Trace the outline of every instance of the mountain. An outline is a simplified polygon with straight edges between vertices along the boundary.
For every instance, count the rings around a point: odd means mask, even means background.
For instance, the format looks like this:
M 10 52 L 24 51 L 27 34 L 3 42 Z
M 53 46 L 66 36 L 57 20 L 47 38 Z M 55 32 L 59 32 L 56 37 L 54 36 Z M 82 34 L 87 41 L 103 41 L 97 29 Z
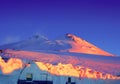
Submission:
M 45 37 L 41 35 L 35 35 L 28 39 L 18 42 L 10 44 L 0 46 L 0 49 L 7 49 L 22 50 L 38 51 L 51 51 L 66 52 L 73 52 L 78 53 L 93 54 L 105 56 L 114 56 L 114 55 L 103 50 L 84 40 L 79 37 L 72 34 L 65 34 L 63 37 L 55 40 L 50 40 Z
M 5 49 L 6 50 L 1 50 L 0 57 L 0 78 L 2 81 L 3 79 L 2 84 L 6 84 L 8 83 L 13 84 L 17 84 L 17 81 L 21 74 L 25 74 L 25 77 L 21 76 L 21 78 L 25 78 L 26 81 L 26 73 L 32 73 L 36 72 L 33 77 L 39 77 L 40 74 L 37 71 L 43 72 L 44 75 L 46 71 L 47 75 L 49 73 L 53 79 L 53 84 L 67 84 L 65 79 L 70 77 L 75 80 L 76 84 L 120 84 L 120 57 L 114 56 L 111 54 L 103 50 L 84 40 L 72 34 L 67 34 L 63 36 L 62 37 L 55 40 L 50 40 L 47 38 L 43 36 L 39 35 L 35 35 L 30 38 L 27 39 L 19 42 L 0 46 L 1 49 Z M 36 70 L 34 66 L 38 67 L 37 68 Z
M 69 52 L 86 53 L 86 54 L 96 54 L 97 55 L 113 56 L 113 54 L 111 54 L 95 46 L 92 44 L 86 41 L 84 39 L 82 39 L 80 37 L 78 37 L 72 34 L 66 34 L 66 38 L 67 40 L 64 41 L 64 42 L 68 43 L 69 45 L 71 45 L 71 48 L 68 49 Z M 63 41 L 63 40 L 62 41 Z

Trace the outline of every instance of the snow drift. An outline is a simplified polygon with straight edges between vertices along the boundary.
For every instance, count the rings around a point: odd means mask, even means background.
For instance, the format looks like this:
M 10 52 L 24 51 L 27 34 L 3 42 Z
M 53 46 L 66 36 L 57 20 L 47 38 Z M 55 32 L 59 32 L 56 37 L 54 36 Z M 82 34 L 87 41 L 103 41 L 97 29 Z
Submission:
M 102 57 L 99 55 L 80 54 L 72 53 L 64 53 L 56 52 L 52 53 L 48 52 L 36 52 L 26 51 L 6 50 L 4 54 L 4 57 L 13 58 L 19 58 L 21 59 L 35 61 L 38 66 L 41 70 L 44 70 L 50 72 L 51 74 L 58 75 L 68 76 L 72 76 L 80 78 L 91 78 L 98 79 L 96 78 L 103 79 L 120 79 L 118 76 L 120 73 L 120 59 L 119 57 L 115 57 L 103 56 Z

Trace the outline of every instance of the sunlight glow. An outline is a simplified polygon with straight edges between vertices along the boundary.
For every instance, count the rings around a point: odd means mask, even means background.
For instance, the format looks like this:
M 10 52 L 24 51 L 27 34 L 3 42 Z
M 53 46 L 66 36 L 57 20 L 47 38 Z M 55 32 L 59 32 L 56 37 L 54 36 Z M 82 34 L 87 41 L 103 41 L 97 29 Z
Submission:
M 15 70 L 21 69 L 23 65 L 23 63 L 20 59 L 12 58 L 10 58 L 6 63 L 1 57 L 0 59 L 0 68 L 3 74 L 9 74 L 13 72 Z
M 81 78 L 86 78 L 101 79 L 120 79 L 120 77 L 117 77 L 110 74 L 104 74 L 100 72 L 93 70 L 89 68 L 87 68 L 80 66 L 74 66 L 71 64 L 65 64 L 59 63 L 58 65 L 54 65 L 47 63 L 40 62 L 36 62 L 37 66 L 42 70 L 44 70 L 50 72 L 51 74 L 63 76 L 71 76 Z

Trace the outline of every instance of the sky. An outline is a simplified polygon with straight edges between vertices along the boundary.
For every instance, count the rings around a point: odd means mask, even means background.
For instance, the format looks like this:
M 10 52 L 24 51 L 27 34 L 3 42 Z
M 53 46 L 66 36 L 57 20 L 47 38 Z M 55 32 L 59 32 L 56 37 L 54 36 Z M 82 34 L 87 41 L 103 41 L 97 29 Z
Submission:
M 119 0 L 0 0 L 0 45 L 19 41 L 27 38 L 35 34 L 39 34 L 43 35 L 52 40 L 58 37 L 62 36 L 67 33 L 71 33 L 76 35 L 99 47 L 109 52 L 120 56 L 120 38 L 119 40 L 120 34 L 120 4 Z

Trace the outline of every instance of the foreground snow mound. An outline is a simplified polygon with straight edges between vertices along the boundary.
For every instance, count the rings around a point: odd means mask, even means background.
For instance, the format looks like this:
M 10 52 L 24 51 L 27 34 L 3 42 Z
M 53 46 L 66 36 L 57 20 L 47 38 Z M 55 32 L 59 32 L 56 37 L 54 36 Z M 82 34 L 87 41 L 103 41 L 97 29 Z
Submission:
M 9 74 L 13 72 L 15 70 L 22 69 L 23 68 L 23 64 L 22 60 L 14 58 L 10 58 L 6 63 L 1 57 L 0 59 L 0 68 L 3 74 Z
M 0 49 L 7 49 L 22 50 L 38 51 L 42 50 L 49 51 L 69 52 L 83 53 L 90 54 L 94 54 L 104 56 L 114 56 L 114 55 L 107 52 L 101 49 L 86 41 L 72 34 L 67 34 L 62 37 L 63 38 L 57 39 L 52 41 L 43 36 L 39 35 L 36 35 L 28 39 L 15 43 L 5 45 L 1 46 L 0 45 Z
M 67 76 L 81 77 L 92 78 L 109 79 L 118 79 L 120 78 L 116 76 L 120 74 L 120 58 L 118 57 L 111 57 L 88 55 L 83 54 L 69 53 L 51 52 L 53 53 L 47 52 L 37 52 L 23 51 L 7 50 L 6 50 L 4 54 L 5 59 L 6 58 L 10 58 L 15 57 L 13 58 L 18 58 L 26 60 L 38 61 L 40 62 L 36 62 L 36 63 L 41 70 L 45 70 L 51 73 L 51 74 Z
M 60 76 L 70 76 L 71 78 L 71 76 L 79 78 L 85 78 L 100 79 L 120 79 L 120 77 L 114 76 L 110 74 L 104 74 L 102 73 L 89 68 L 86 68 L 82 66 L 74 66 L 71 64 L 66 64 L 58 63 L 58 65 L 54 65 L 47 63 L 40 62 L 36 62 L 37 66 L 42 70 L 44 70 L 50 72 L 52 74 Z

